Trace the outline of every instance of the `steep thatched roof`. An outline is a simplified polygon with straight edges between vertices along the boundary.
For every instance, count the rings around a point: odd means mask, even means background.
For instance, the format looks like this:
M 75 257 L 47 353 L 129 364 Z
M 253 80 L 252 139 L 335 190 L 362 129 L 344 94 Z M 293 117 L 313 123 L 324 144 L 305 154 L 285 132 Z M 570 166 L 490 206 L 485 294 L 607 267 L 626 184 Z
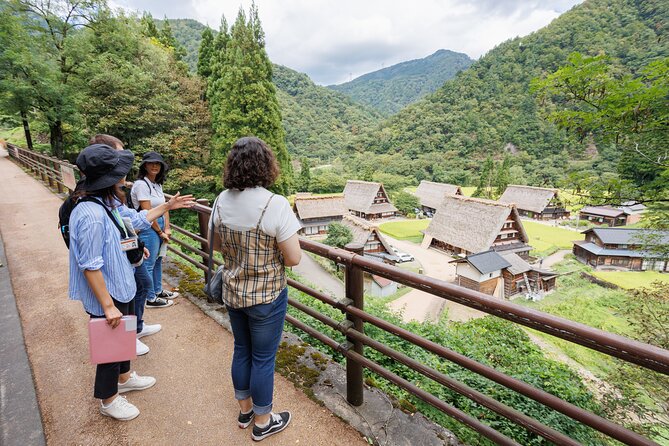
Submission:
M 515 204 L 518 209 L 539 213 L 543 212 L 546 207 L 553 198 L 558 196 L 558 189 L 553 189 L 516 185 L 509 185 L 498 201 L 502 203 Z
M 390 203 L 386 203 L 374 204 L 374 199 L 381 188 L 386 197 L 388 196 L 382 184 L 380 183 L 352 180 L 348 180 L 344 190 L 345 205 L 347 209 L 368 214 L 372 214 L 386 212 L 395 212 L 398 210 Z
M 376 236 L 387 252 L 393 254 L 392 248 L 385 238 L 376 226 L 370 224 L 365 220 L 356 217 L 351 215 L 344 215 L 343 220 L 340 222 L 351 230 L 353 237 L 353 242 L 361 243 L 363 245 L 367 244 L 371 235 L 376 233 Z
M 334 217 L 340 217 L 348 212 L 344 204 L 344 199 L 343 195 L 329 196 L 298 196 L 295 197 L 294 209 L 299 219 L 308 219 Z
M 446 195 L 463 195 L 463 194 L 459 186 L 450 184 L 433 182 L 423 180 L 420 183 L 415 194 L 419 199 L 421 205 L 435 209 L 437 209 Z
M 527 243 L 528 237 L 523 227 L 515 206 L 511 204 L 505 204 L 490 200 L 458 196 L 446 196 L 428 227 L 424 232 L 426 235 L 455 247 L 474 253 L 489 250 L 506 221 L 510 217 L 514 219 L 519 230 L 519 237 L 521 241 Z

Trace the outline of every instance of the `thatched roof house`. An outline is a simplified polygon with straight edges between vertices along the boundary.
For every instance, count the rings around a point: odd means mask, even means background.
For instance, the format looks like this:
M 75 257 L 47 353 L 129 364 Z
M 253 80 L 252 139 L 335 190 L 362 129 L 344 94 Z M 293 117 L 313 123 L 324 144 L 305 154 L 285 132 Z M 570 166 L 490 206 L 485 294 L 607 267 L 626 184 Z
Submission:
M 344 190 L 345 206 L 350 212 L 359 217 L 366 219 L 370 219 L 390 217 L 397 215 L 398 211 L 396 207 L 389 201 L 388 195 L 381 183 L 369 182 L 353 180 L 348 180 Z
M 419 199 L 423 212 L 429 212 L 433 214 L 439 206 L 446 195 L 464 195 L 459 186 L 450 184 L 427 181 L 424 180 L 420 182 L 415 194 Z
M 423 247 L 435 247 L 456 254 L 471 254 L 493 249 L 497 251 L 511 251 L 525 257 L 531 248 L 527 243 L 529 239 L 524 229 L 518 212 L 513 204 L 505 204 L 490 200 L 456 196 L 446 196 L 428 227 L 424 232 L 425 236 L 423 242 Z
M 542 188 L 529 186 L 513 185 L 509 185 L 498 201 L 502 203 L 511 204 L 515 204 L 521 215 L 539 219 L 545 219 L 564 218 L 569 216 L 569 212 L 564 207 L 558 196 L 558 189 Z
M 344 203 L 344 199 L 343 195 L 328 196 L 306 195 L 298 194 L 295 198 L 293 209 L 301 223 L 303 227 L 301 233 L 306 235 L 327 234 L 327 227 L 330 223 L 341 221 L 343 215 L 348 213 Z
M 395 255 L 390 245 L 377 227 L 362 219 L 351 215 L 345 215 L 341 223 L 351 230 L 353 237 L 353 241 L 364 245 L 364 254 L 391 260 Z

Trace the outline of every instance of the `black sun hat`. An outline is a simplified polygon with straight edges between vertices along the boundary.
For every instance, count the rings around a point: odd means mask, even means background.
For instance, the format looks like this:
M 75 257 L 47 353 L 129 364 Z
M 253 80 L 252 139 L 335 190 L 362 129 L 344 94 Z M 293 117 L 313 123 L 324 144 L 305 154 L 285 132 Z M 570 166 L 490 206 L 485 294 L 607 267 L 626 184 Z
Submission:
M 76 164 L 85 177 L 83 188 L 88 191 L 104 189 L 115 184 L 129 173 L 133 163 L 134 157 L 132 153 L 128 150 L 116 150 L 107 145 L 101 144 L 94 144 L 85 148 L 77 157 Z
M 163 169 L 163 173 L 168 171 L 169 167 L 162 156 L 158 153 L 154 151 L 149 151 L 143 155 L 142 160 L 140 164 L 140 167 L 146 163 L 152 162 L 156 162 L 161 163 Z

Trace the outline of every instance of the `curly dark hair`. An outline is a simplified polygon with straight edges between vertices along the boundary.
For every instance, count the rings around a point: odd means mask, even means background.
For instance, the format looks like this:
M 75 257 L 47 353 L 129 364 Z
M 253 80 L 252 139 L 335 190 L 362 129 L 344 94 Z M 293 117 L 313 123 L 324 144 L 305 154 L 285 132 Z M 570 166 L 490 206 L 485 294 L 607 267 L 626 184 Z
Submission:
M 230 152 L 227 157 L 226 163 L 224 168 L 223 181 L 225 189 L 237 189 L 241 190 L 258 186 L 268 188 L 273 185 L 280 173 L 278 163 L 274 154 L 268 145 L 261 139 L 253 136 L 240 138 L 234 143 Z

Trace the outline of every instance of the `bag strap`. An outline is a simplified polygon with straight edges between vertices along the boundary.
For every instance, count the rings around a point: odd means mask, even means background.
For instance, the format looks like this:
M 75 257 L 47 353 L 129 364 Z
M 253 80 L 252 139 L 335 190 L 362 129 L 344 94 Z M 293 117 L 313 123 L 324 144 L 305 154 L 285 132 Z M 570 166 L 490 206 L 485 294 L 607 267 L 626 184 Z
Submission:
M 218 195 L 213 204 L 212 209 L 212 213 L 210 217 L 210 223 L 208 245 L 209 245 L 208 260 L 208 281 L 210 281 L 212 277 L 213 267 L 213 256 L 214 234 L 214 227 L 215 225 L 213 220 L 215 212 L 217 208 L 217 202 L 219 197 Z
M 84 202 L 93 202 L 99 204 L 106 212 L 108 216 L 112 221 L 123 237 L 124 233 L 126 236 L 128 235 L 124 227 L 121 227 L 120 224 L 109 209 L 102 202 L 95 198 L 91 197 L 83 197 L 77 201 L 77 204 Z
M 265 206 L 263 209 L 257 224 L 255 229 L 259 229 L 266 211 L 272 199 L 275 195 L 276 194 L 272 193 L 265 205 Z

